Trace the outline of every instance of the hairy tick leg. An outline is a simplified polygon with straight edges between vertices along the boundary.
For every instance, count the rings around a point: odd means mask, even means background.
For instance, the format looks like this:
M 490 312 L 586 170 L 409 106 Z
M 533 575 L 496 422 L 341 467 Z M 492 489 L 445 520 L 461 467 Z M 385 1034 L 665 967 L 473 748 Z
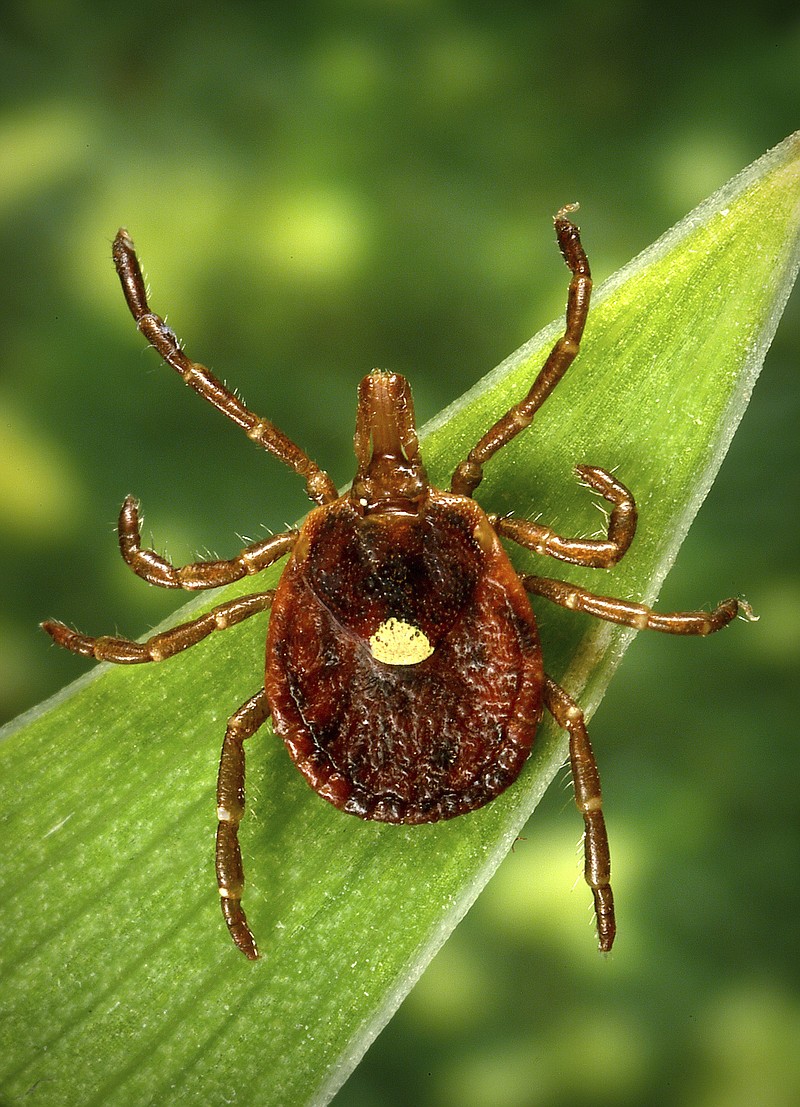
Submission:
M 222 912 L 234 943 L 249 959 L 254 960 L 259 956 L 256 944 L 248 925 L 241 901 L 244 885 L 244 874 L 238 836 L 238 828 L 244 813 L 245 803 L 245 757 L 243 743 L 254 734 L 270 715 L 266 691 L 262 688 L 239 708 L 229 719 L 221 753 L 217 789 L 216 872 Z

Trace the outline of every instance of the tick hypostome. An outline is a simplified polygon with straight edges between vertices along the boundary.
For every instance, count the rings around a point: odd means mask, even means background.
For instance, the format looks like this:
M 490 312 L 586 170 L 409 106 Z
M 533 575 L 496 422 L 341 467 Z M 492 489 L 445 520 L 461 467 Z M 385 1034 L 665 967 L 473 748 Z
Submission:
M 554 218 L 559 247 L 571 272 L 565 329 L 526 394 L 492 425 L 456 468 L 448 492 L 429 485 L 419 450 L 409 385 L 400 375 L 374 371 L 359 386 L 355 434 L 356 474 L 351 489 L 340 497 L 330 477 L 272 423 L 254 414 L 207 369 L 187 357 L 172 330 L 149 307 L 139 264 L 127 231 L 119 230 L 112 253 L 127 303 L 142 334 L 184 381 L 300 476 L 315 507 L 300 528 L 252 544 L 231 560 L 200 562 L 177 568 L 141 543 L 138 504 L 128 496 L 118 518 L 121 555 L 136 574 L 154 585 L 192 590 L 220 587 L 262 570 L 288 552 L 289 559 L 277 588 L 224 602 L 205 615 L 139 643 L 114 637 L 87 637 L 54 620 L 42 624 L 57 643 L 79 654 L 119 664 L 161 661 L 257 613 L 271 609 L 264 685 L 230 717 L 222 746 L 217 791 L 216 869 L 223 913 L 235 944 L 250 959 L 259 956 L 241 904 L 244 878 L 237 831 L 244 812 L 244 744 L 271 715 L 274 729 L 311 787 L 336 807 L 363 818 L 405 824 L 432 822 L 473 811 L 503 792 L 520 774 L 545 707 L 567 731 L 576 802 L 585 822 L 585 877 L 593 892 L 600 949 L 609 951 L 616 936 L 609 854 L 598 771 L 581 709 L 546 673 L 528 592 L 619 624 L 680 634 L 709 634 L 750 608 L 729 598 L 712 611 L 659 614 L 642 605 L 599 596 L 566 582 L 516 573 L 499 539 L 508 539 L 540 554 L 585 567 L 611 568 L 625 553 L 635 535 L 636 509 L 632 494 L 606 470 L 581 464 L 579 478 L 612 505 L 605 539 L 566 538 L 537 523 L 487 515 L 471 497 L 490 458 L 528 426 L 578 353 L 590 301 L 591 270 L 568 207 Z

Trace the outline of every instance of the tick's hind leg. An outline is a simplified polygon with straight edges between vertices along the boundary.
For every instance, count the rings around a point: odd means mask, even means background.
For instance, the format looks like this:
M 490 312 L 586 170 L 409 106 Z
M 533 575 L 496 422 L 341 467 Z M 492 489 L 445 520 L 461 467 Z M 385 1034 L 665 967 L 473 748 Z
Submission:
M 118 664 L 135 664 L 162 661 L 196 644 L 215 631 L 228 628 L 270 607 L 275 592 L 271 590 L 238 598 L 219 605 L 198 618 L 151 637 L 142 643 L 110 636 L 91 637 L 73 630 L 61 622 L 49 620 L 40 625 L 60 646 L 80 655 Z
M 216 872 L 222 912 L 234 943 L 249 959 L 254 960 L 259 956 L 255 940 L 249 928 L 241 902 L 244 885 L 244 875 L 238 836 L 238 827 L 244 814 L 245 802 L 245 757 L 243 743 L 254 734 L 270 715 L 266 692 L 263 688 L 238 709 L 229 719 L 221 753 L 217 790 Z
M 584 876 L 593 893 L 599 945 L 601 952 L 608 952 L 612 948 L 616 931 L 613 897 L 610 881 L 610 851 L 603 812 L 599 773 L 581 709 L 557 683 L 545 677 L 544 702 L 558 724 L 568 732 L 570 759 L 576 804 L 583 817 L 585 827 L 584 840 L 585 867 Z

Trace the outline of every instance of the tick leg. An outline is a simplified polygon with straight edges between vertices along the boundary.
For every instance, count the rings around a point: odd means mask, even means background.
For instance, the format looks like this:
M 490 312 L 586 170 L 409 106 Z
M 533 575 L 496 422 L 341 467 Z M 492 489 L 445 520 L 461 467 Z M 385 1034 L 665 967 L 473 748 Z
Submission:
M 61 622 L 50 620 L 40 625 L 61 646 L 81 655 L 118 664 L 133 664 L 162 661 L 196 644 L 215 631 L 228 628 L 270 607 L 275 592 L 271 590 L 238 598 L 219 605 L 198 618 L 151 637 L 142 643 L 110 636 L 90 637 L 73 630 Z
M 263 688 L 239 708 L 229 719 L 221 753 L 217 789 L 216 871 L 222 912 L 234 943 L 252 961 L 259 956 L 254 938 L 248 926 L 241 901 L 244 884 L 244 875 L 238 836 L 238 828 L 244 813 L 245 803 L 245 757 L 243 743 L 254 734 L 270 715 L 266 692 Z
M 751 622 L 757 619 L 748 603 L 742 599 L 731 598 L 721 602 L 711 612 L 697 611 L 660 613 L 644 605 L 596 594 L 567 582 L 534 576 L 522 576 L 523 585 L 531 593 L 542 596 L 563 607 L 595 616 L 607 621 L 639 629 L 649 629 L 671 634 L 704 636 L 720 630 L 740 614 Z
M 275 425 L 251 411 L 204 366 L 189 359 L 183 351 L 175 334 L 162 318 L 150 310 L 144 281 L 133 243 L 125 229 L 119 229 L 113 245 L 113 258 L 127 303 L 139 329 L 166 362 L 175 369 L 190 387 L 244 430 L 251 439 L 274 455 L 305 479 L 308 496 L 317 504 L 329 503 L 337 498 L 337 491 L 329 476 Z
M 584 876 L 593 893 L 600 951 L 609 952 L 613 944 L 616 931 L 613 897 L 610 881 L 610 851 L 603 812 L 599 773 L 581 709 L 561 687 L 549 678 L 545 677 L 544 702 L 558 724 L 568 732 L 570 758 L 576 805 L 583 817 L 585 827 L 584 842 L 585 863 Z
M 557 238 L 563 257 L 572 274 L 568 295 L 565 333 L 555 344 L 525 398 L 514 406 L 494 424 L 470 451 L 466 459 L 457 466 L 451 481 L 452 492 L 470 497 L 482 478 L 484 464 L 499 450 L 530 424 L 535 414 L 553 390 L 577 355 L 588 312 L 592 284 L 589 264 L 581 244 L 579 228 L 569 219 L 569 214 L 576 208 L 573 204 L 560 210 L 554 220 Z
M 603 540 L 573 539 L 562 537 L 546 527 L 534 522 L 490 515 L 490 521 L 499 535 L 510 539 L 530 550 L 564 561 L 589 567 L 608 568 L 614 565 L 624 556 L 635 534 L 637 519 L 637 511 L 634 499 L 628 489 L 604 469 L 581 465 L 576 470 L 583 483 L 602 495 L 608 501 L 614 505 L 608 520 L 607 538 Z
M 123 559 L 137 575 L 152 584 L 167 588 L 178 588 L 193 591 L 220 587 L 261 571 L 292 549 L 298 532 L 292 531 L 279 534 L 249 545 L 231 560 L 202 561 L 177 568 L 151 549 L 142 549 L 137 501 L 129 495 L 123 503 L 118 522 L 119 545 Z

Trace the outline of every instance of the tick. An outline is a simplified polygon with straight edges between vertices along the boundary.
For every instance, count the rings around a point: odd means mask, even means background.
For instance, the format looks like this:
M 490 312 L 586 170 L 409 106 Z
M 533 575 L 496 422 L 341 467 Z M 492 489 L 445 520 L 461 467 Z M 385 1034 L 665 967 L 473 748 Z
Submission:
M 223 915 L 235 944 L 251 960 L 259 955 L 242 906 L 244 879 L 238 834 L 245 803 L 245 744 L 268 718 L 309 785 L 333 806 L 363 819 L 418 825 L 467 814 L 489 802 L 514 783 L 525 763 L 545 708 L 567 732 L 575 800 L 584 821 L 585 877 L 592 890 L 600 950 L 610 951 L 616 932 L 608 846 L 598 770 L 580 706 L 546 673 L 529 594 L 625 626 L 685 635 L 707 635 L 724 627 L 739 613 L 753 617 L 746 602 L 729 598 L 710 612 L 657 613 L 647 606 L 599 595 L 567 582 L 515 572 L 500 539 L 508 540 L 536 553 L 581 566 L 610 568 L 624 556 L 635 534 L 637 513 L 633 495 L 609 471 L 579 464 L 578 478 L 611 505 L 605 539 L 565 538 L 542 524 L 485 513 L 472 497 L 491 458 L 527 427 L 577 355 L 589 308 L 592 276 L 570 206 L 555 216 L 556 238 L 571 274 L 564 330 L 527 393 L 491 426 L 455 469 L 448 491 L 430 486 L 420 454 L 410 389 L 402 375 L 375 370 L 359 384 L 354 443 L 357 465 L 352 487 L 340 497 L 330 477 L 271 422 L 253 413 L 206 368 L 188 358 L 172 330 L 150 307 L 133 243 L 124 228 L 117 233 L 112 254 L 127 303 L 141 333 L 187 384 L 303 478 L 314 507 L 301 527 L 249 545 L 231 560 L 209 560 L 178 567 L 141 544 L 138 503 L 129 495 L 122 505 L 118 527 L 121 556 L 137 575 L 155 586 L 192 591 L 216 588 L 258 573 L 288 553 L 288 560 L 277 587 L 221 603 L 210 612 L 140 643 L 111 636 L 89 637 L 53 620 L 42 625 L 56 643 L 78 654 L 123 665 L 162 661 L 260 612 L 270 611 L 264 684 L 229 719 L 222 746 L 217 787 L 216 872 Z

